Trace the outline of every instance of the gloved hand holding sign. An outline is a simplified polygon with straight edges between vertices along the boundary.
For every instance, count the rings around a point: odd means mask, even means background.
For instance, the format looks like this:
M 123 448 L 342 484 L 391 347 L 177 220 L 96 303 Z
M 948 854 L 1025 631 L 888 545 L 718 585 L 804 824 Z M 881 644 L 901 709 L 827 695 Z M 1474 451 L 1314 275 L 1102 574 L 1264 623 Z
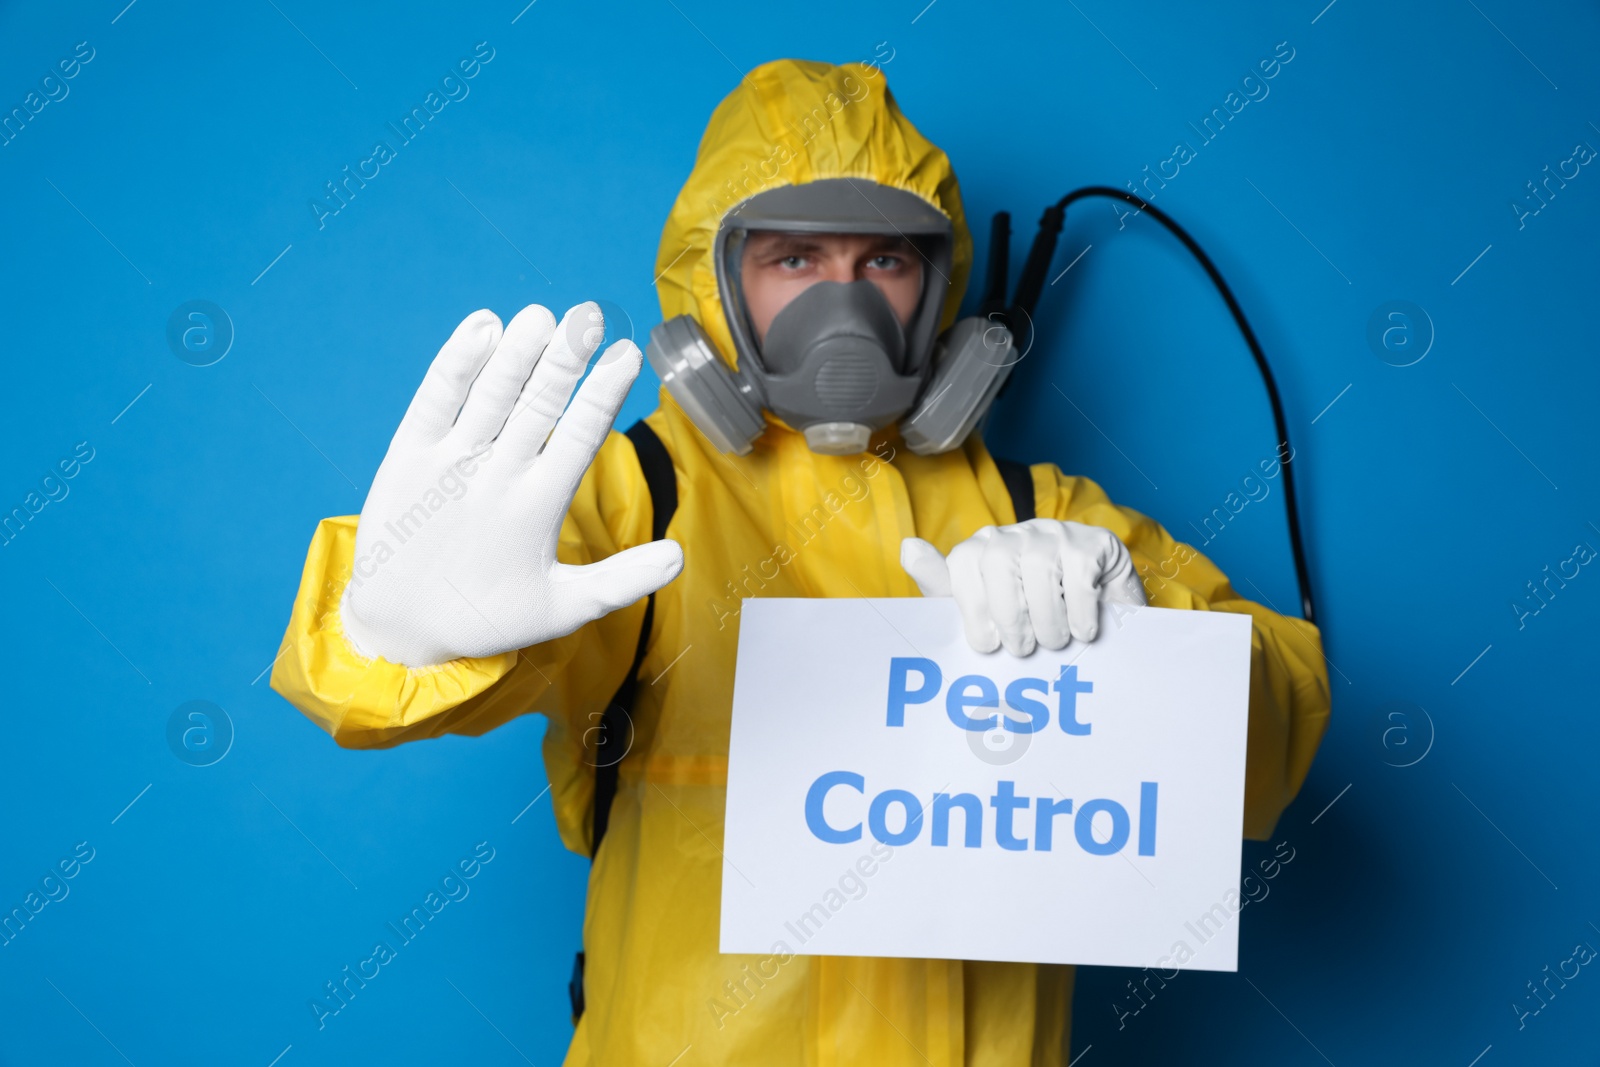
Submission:
M 568 311 L 559 327 L 548 309 L 531 304 L 504 327 L 490 311 L 478 311 L 461 322 L 434 360 L 391 442 L 360 515 L 353 572 L 339 609 L 346 636 L 359 653 L 412 667 L 504 653 L 568 634 L 593 619 L 640 599 L 678 576 L 683 563 L 680 545 L 668 539 L 635 547 L 585 567 L 556 562 L 558 535 L 576 489 L 603 441 L 641 366 L 641 353 L 628 339 L 611 344 L 568 408 L 567 401 L 604 334 L 599 307 L 587 302 Z
M 991 652 L 1002 646 L 1015 656 L 1028 656 L 1038 644 L 1052 650 L 1065 647 L 1072 638 L 1092 642 L 1099 633 L 1099 601 L 1145 607 L 1147 603 L 1142 583 L 1125 545 L 1109 530 L 1079 523 L 1039 518 L 1012 525 L 984 527 L 953 547 L 947 559 L 930 543 L 917 537 L 903 539 L 900 560 L 925 597 L 954 596 L 961 611 L 969 644 L 979 652 Z

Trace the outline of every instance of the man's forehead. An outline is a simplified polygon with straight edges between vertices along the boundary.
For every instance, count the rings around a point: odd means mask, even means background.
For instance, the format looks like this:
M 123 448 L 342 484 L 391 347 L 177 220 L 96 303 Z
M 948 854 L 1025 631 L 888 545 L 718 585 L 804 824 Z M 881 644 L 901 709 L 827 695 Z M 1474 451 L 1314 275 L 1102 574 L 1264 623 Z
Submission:
M 844 244 L 859 245 L 871 248 L 891 247 L 898 248 L 910 245 L 905 237 L 894 234 L 850 234 L 836 233 L 802 234 L 777 231 L 751 231 L 748 237 L 748 247 L 764 250 L 769 250 L 774 248 L 812 250 Z

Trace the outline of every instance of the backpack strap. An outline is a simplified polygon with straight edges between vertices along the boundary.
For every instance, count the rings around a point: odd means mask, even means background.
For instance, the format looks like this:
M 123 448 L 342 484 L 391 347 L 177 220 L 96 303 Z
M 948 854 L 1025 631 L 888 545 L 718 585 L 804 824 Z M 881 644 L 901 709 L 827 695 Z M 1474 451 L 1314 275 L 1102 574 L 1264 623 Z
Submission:
M 632 730 L 631 716 L 639 674 L 652 631 L 655 601 L 654 592 L 648 598 L 636 649 L 628 673 L 602 715 L 595 756 L 596 774 L 593 806 L 591 858 L 597 855 L 608 826 L 610 811 L 617 791 L 620 763 L 627 752 Z M 677 507 L 677 484 L 671 457 L 657 435 L 642 419 L 627 430 L 625 435 L 633 443 L 652 503 L 652 540 L 662 539 Z M 581 1017 L 585 1009 L 583 982 L 585 955 L 581 950 L 576 956 L 569 992 L 574 1022 Z
M 655 596 L 653 592 L 648 598 L 634 657 L 628 672 L 603 714 L 596 755 L 596 784 L 593 808 L 591 857 L 597 854 L 608 825 L 610 809 L 617 789 L 620 762 L 628 747 L 622 742 L 631 731 L 631 714 L 639 673 L 652 630 Z M 641 419 L 625 432 L 634 446 L 652 502 L 652 540 L 662 539 L 677 507 L 677 484 L 671 458 L 657 434 Z
M 1035 494 L 1030 467 L 1026 464 L 992 456 L 1011 498 L 1018 523 L 1033 519 L 1037 516 Z

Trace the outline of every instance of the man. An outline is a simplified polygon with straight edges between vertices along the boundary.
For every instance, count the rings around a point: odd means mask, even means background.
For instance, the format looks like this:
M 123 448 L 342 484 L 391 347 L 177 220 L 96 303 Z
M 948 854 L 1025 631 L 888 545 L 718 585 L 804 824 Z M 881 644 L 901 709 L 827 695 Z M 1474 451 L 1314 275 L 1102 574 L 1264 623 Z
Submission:
M 504 327 L 487 311 L 468 317 L 439 353 L 397 432 L 360 516 L 326 519 L 317 529 L 272 685 L 347 747 L 379 748 L 448 732 L 479 734 L 530 710 L 549 716 L 544 752 L 559 829 L 569 848 L 588 853 L 596 825 L 608 825 L 591 874 L 584 931 L 586 1004 L 566 1061 L 571 1065 L 1065 1064 L 1072 967 L 915 959 L 719 955 L 718 907 L 730 709 L 740 600 L 748 596 L 861 597 L 955 595 L 975 647 L 1020 655 L 1097 636 L 1100 600 L 1244 613 L 1253 619 L 1245 836 L 1264 839 L 1302 783 L 1326 722 L 1330 698 L 1316 628 L 1240 599 L 1212 564 L 1142 515 L 1112 505 L 1097 485 L 1045 463 L 1004 473 L 970 430 L 990 394 L 928 387 L 960 359 L 935 364 L 934 335 L 953 326 L 972 255 L 955 179 L 946 158 L 901 115 L 875 67 L 782 61 L 755 68 L 717 109 L 663 235 L 657 263 L 665 322 L 650 344 L 665 385 L 659 409 L 626 435 L 608 431 L 641 361 L 631 342 L 616 342 L 566 404 L 600 338 L 593 304 L 572 309 L 562 322 L 532 306 Z M 630 677 L 637 677 L 614 800 L 595 810 L 600 717 Z

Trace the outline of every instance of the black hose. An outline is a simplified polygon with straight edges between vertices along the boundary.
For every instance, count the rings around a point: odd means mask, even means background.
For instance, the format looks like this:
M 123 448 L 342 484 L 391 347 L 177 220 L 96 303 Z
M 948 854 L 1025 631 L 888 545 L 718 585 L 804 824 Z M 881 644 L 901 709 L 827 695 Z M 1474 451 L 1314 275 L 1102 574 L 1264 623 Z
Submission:
M 1127 202 L 1146 212 L 1182 242 L 1207 273 L 1229 309 L 1254 358 L 1265 386 L 1279 439 L 1278 451 L 1283 477 L 1288 530 L 1304 618 L 1315 625 L 1314 602 L 1291 461 L 1293 455 L 1281 398 L 1266 356 L 1239 303 L 1212 260 L 1187 231 L 1163 211 L 1131 192 L 1107 186 L 1088 186 L 1069 193 L 1045 213 L 1018 284 L 1017 298 L 1011 310 L 1030 318 L 1042 288 L 1068 206 L 1079 200 L 1098 196 Z

